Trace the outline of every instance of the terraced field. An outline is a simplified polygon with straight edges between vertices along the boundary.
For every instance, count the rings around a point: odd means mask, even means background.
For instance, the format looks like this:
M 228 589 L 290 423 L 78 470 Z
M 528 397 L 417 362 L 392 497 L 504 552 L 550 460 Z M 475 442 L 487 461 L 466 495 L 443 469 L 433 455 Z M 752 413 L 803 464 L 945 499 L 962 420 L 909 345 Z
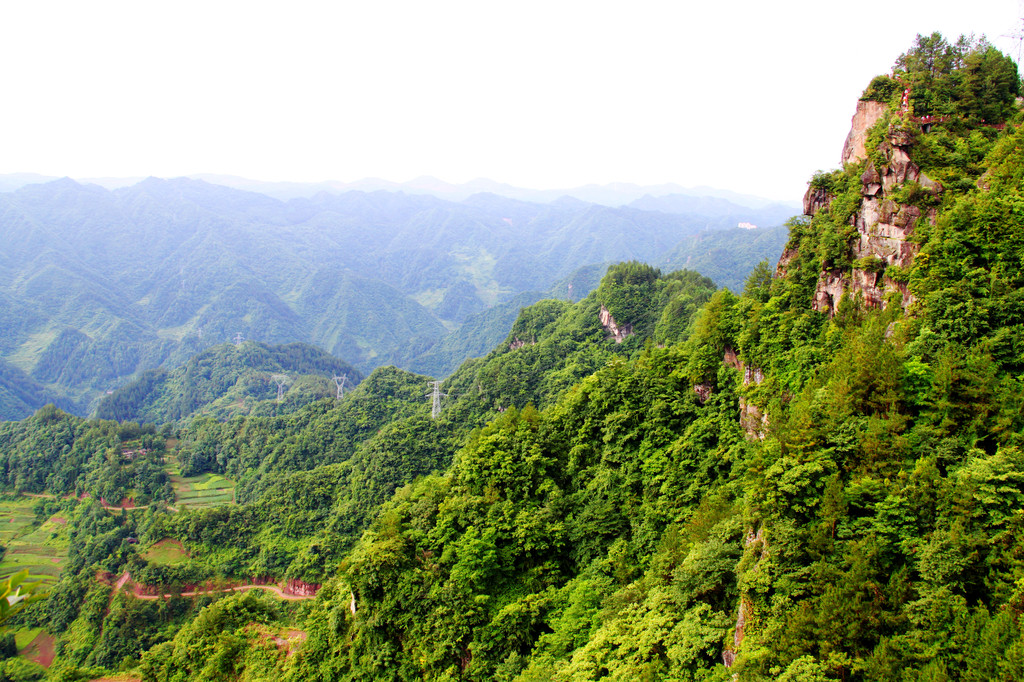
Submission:
M 204 508 L 234 503 L 234 495 L 235 483 L 228 478 L 212 473 L 208 473 L 192 477 L 185 477 L 181 475 L 180 467 L 175 457 L 169 455 L 166 460 L 170 480 L 175 493 L 175 506 L 180 507 Z
M 25 497 L 14 500 L 0 500 L 0 544 L 6 547 L 11 540 L 24 532 L 26 528 L 34 522 L 35 518 L 32 508 L 36 500 Z
M 35 526 L 35 517 L 31 510 L 36 500 L 29 498 L 12 500 L 0 500 L 0 542 L 7 549 L 0 563 L 0 578 L 28 568 L 30 581 L 39 580 L 49 583 L 55 582 L 66 560 L 68 551 L 68 539 L 65 520 L 60 514 L 54 515 L 39 525 Z

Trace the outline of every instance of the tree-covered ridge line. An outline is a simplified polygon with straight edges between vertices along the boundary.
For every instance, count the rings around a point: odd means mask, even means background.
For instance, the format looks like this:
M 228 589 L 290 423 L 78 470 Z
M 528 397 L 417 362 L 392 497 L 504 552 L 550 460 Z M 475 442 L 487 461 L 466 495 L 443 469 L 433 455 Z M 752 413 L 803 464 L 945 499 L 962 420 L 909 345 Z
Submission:
M 930 117 L 925 124 L 936 118 L 947 124 L 954 118 L 962 125 L 982 126 L 1003 124 L 1016 113 L 1014 98 L 1020 94 L 1020 79 L 1016 65 L 1010 56 L 1002 53 L 984 38 L 976 39 L 962 35 L 952 44 L 938 32 L 927 36 L 919 35 L 915 47 L 898 58 L 890 75 L 879 75 L 872 80 L 860 99 L 879 101 L 918 117 Z M 909 95 L 904 102 L 904 92 Z
M 144 372 L 136 380 L 106 396 L 99 403 L 96 410 L 97 418 L 160 424 L 188 419 L 196 414 L 205 414 L 226 420 L 238 414 L 291 411 L 308 402 L 337 395 L 341 381 L 341 390 L 353 390 L 364 376 L 346 362 L 306 344 L 294 343 L 274 346 L 249 341 L 238 344 L 224 344 L 206 349 L 173 370 L 158 369 Z M 279 379 L 286 389 L 282 401 L 276 402 Z
M 448 375 L 465 358 L 488 351 L 506 331 L 507 319 L 476 318 L 467 340 L 445 338 L 473 317 L 527 292 L 544 292 L 584 267 L 634 258 L 657 262 L 687 247 L 698 234 L 734 226 L 735 218 L 605 207 L 581 202 L 534 204 L 483 194 L 459 203 L 389 192 L 354 192 L 285 201 L 188 179 L 151 179 L 113 192 L 66 179 L 0 194 L 0 238 L 6 246 L 0 284 L 0 416 L 23 418 L 48 401 L 80 414 L 88 414 L 100 397 L 142 371 L 182 365 L 191 355 L 237 336 L 270 344 L 301 342 L 315 345 L 365 371 L 391 363 L 435 375 Z M 736 260 L 697 259 L 721 277 L 736 281 L 773 246 L 756 241 L 748 258 Z M 576 300 L 587 294 L 592 277 L 577 281 Z M 723 240 L 738 244 L 751 240 L 737 233 Z

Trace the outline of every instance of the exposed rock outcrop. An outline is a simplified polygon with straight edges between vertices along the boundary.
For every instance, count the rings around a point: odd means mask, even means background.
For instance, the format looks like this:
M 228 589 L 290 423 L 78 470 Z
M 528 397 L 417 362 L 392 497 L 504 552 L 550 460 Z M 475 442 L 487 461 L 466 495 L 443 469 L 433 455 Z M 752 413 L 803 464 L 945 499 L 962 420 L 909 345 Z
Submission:
M 631 324 L 627 323 L 620 326 L 613 317 L 606 307 L 602 305 L 599 313 L 601 324 L 609 334 L 611 338 L 615 339 L 616 343 L 622 343 L 625 339 L 633 334 L 633 329 Z
M 742 396 L 739 401 L 740 413 L 740 424 L 749 440 L 762 440 L 766 437 L 769 419 L 759 408 Z M 743 385 L 748 386 L 752 384 L 759 385 L 764 381 L 764 373 L 759 367 L 747 365 L 739 359 L 735 349 L 727 345 L 724 350 L 723 363 L 743 373 Z M 693 388 L 697 392 L 697 385 Z
M 750 385 L 751 383 L 758 384 L 762 383 L 764 379 L 763 371 L 758 367 L 752 365 L 748 366 L 743 361 L 739 359 L 735 349 L 728 345 L 724 347 L 723 364 L 738 370 L 743 374 L 743 382 L 744 386 Z
M 693 385 L 693 389 L 697 396 L 700 403 L 703 404 L 710 398 L 712 391 L 712 387 L 710 383 L 701 383 Z
M 321 587 L 320 584 L 309 583 L 296 579 L 289 579 L 283 591 L 286 594 L 300 596 L 315 596 Z
M 528 345 L 537 345 L 535 340 L 528 341 L 515 337 L 513 341 L 509 345 L 510 350 L 513 351 L 517 350 Z
M 753 603 L 747 595 L 741 595 L 737 613 L 737 619 L 733 631 L 733 640 L 724 650 L 722 656 L 723 662 L 726 667 L 732 667 L 739 649 L 744 639 L 747 622 L 753 615 Z M 768 555 L 768 545 L 764 537 L 763 527 L 755 534 L 752 529 L 747 531 L 744 541 L 745 551 L 752 552 L 758 549 L 755 545 L 760 545 L 760 553 L 753 567 L 749 570 L 748 575 L 759 571 L 761 563 Z
M 844 143 L 841 159 L 842 165 L 854 163 L 867 158 L 867 133 L 876 123 L 886 110 L 886 103 L 871 101 L 858 101 L 856 111 L 851 122 L 851 129 Z
M 786 248 L 781 255 L 776 268 L 775 277 L 784 277 L 787 275 L 789 267 L 793 260 L 795 260 L 798 255 L 797 249 L 790 248 Z
M 813 216 L 820 211 L 827 209 L 833 197 L 825 189 L 819 188 L 809 187 L 803 199 L 803 211 L 805 215 Z
M 760 408 L 747 400 L 746 398 L 741 397 L 739 401 L 740 413 L 740 424 L 747 436 L 748 440 L 764 440 L 766 436 L 769 423 L 768 416 L 762 412 Z
M 924 219 L 934 222 L 934 212 L 923 215 L 917 206 L 897 203 L 892 197 L 897 188 L 915 182 L 920 190 L 934 195 L 943 191 L 941 184 L 927 177 L 911 159 L 910 150 L 916 138 L 908 129 L 898 128 L 889 133 L 878 149 L 884 161 L 879 168 L 870 161 L 861 175 L 861 204 L 850 220 L 857 230 L 857 240 L 852 246 L 852 257 L 856 266 L 849 271 L 842 269 L 827 269 L 820 272 L 812 304 L 815 310 L 835 315 L 842 295 L 860 296 L 864 306 L 879 308 L 886 306 L 886 292 L 895 291 L 899 293 L 901 307 L 908 308 L 914 301 L 905 284 L 892 279 L 884 272 L 892 265 L 908 271 L 920 246 L 910 239 L 919 220 Z M 868 129 L 877 122 L 884 110 L 884 104 L 873 102 L 860 102 L 843 153 L 844 164 L 867 160 L 867 151 L 863 147 Z M 822 189 L 809 188 L 804 199 L 805 214 L 810 216 L 827 209 L 832 198 Z M 782 275 L 793 256 L 784 253 L 777 270 Z
M 739 360 L 735 349 L 730 346 L 726 345 L 724 350 L 723 363 L 728 366 L 738 370 L 742 371 L 744 366 L 743 362 Z
M 819 312 L 829 312 L 832 316 L 836 312 L 840 298 L 848 286 L 848 280 L 846 275 L 841 269 L 832 269 L 821 272 L 812 302 L 813 309 Z
M 862 194 L 866 197 L 872 197 L 877 196 L 882 189 L 882 179 L 873 163 L 869 163 L 865 171 L 861 176 L 862 190 Z

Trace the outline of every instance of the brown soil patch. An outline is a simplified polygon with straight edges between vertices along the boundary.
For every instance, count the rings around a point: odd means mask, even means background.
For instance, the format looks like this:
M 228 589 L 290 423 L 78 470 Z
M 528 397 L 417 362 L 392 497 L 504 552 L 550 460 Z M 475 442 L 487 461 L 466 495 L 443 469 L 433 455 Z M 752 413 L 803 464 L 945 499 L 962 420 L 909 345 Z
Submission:
M 119 579 L 115 586 L 115 591 L 121 589 L 130 579 L 130 574 L 126 571 Z
M 109 614 L 113 601 L 116 596 L 118 591 L 130 580 L 130 574 L 126 570 L 114 585 L 109 598 L 104 617 Z M 98 581 L 110 585 L 115 575 L 107 572 L 101 572 L 96 575 Z
M 44 632 L 42 632 L 23 649 L 19 653 L 26 658 L 35 662 L 47 668 L 52 664 L 55 657 L 55 638 Z
M 66 525 L 68 521 L 64 518 L 60 516 L 55 516 L 50 519 L 50 520 L 55 523 L 61 525 Z
M 140 677 L 129 675 L 116 675 L 118 676 L 98 678 L 91 680 L 91 682 L 142 682 Z

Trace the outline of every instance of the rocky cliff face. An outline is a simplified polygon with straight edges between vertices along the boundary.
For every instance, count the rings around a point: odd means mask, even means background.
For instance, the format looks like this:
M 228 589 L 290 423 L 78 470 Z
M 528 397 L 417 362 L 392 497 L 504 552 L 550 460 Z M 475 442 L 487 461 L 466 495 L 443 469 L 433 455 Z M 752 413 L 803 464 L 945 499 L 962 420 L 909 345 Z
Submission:
M 302 596 L 315 596 L 321 587 L 320 584 L 309 583 L 296 579 L 287 580 L 286 588 L 282 591 L 287 595 Z M 354 595 L 353 597 L 353 609 L 354 607 Z
M 739 401 L 740 414 L 739 420 L 748 440 L 762 440 L 766 437 L 769 425 L 769 418 L 760 408 L 745 397 L 741 397 Z M 726 346 L 723 359 L 724 364 L 737 370 L 743 374 L 743 386 L 760 385 L 764 380 L 764 373 L 759 367 L 746 365 L 738 356 L 735 350 L 731 346 Z
M 941 185 L 927 177 L 910 158 L 915 138 L 900 126 L 893 126 L 876 151 L 867 149 L 869 133 L 887 111 L 885 103 L 860 101 L 842 151 L 842 164 L 865 164 L 860 180 L 860 204 L 850 218 L 850 224 L 856 228 L 857 238 L 850 246 L 854 267 L 826 269 L 819 273 L 812 305 L 814 310 L 834 315 L 843 296 L 860 296 L 865 307 L 885 307 L 887 294 L 897 291 L 899 303 L 906 309 L 915 302 L 902 278 L 892 279 L 890 268 L 896 266 L 906 274 L 920 246 L 910 239 L 919 220 L 935 220 L 934 211 L 923 214 L 919 208 L 896 201 L 897 190 L 909 183 L 916 183 L 922 191 L 938 195 L 942 190 Z M 742 396 L 740 400 L 740 423 L 749 440 L 762 440 L 767 436 L 770 420 L 763 408 Z M 761 368 L 745 365 L 732 348 L 726 348 L 723 363 L 741 372 L 744 386 L 757 385 L 765 381 Z M 828 210 L 835 197 L 824 188 L 809 187 L 803 201 L 804 213 L 809 216 Z M 780 257 L 775 273 L 775 277 L 786 277 L 799 255 L 795 248 L 787 248 Z M 702 402 L 710 395 L 710 387 L 695 384 L 694 388 Z
M 886 106 L 883 102 L 867 101 L 858 101 L 856 110 L 851 123 L 851 129 L 844 143 L 841 159 L 842 166 L 861 161 L 867 158 L 867 151 L 866 147 L 868 131 L 872 128 L 885 112 Z
M 856 240 L 850 245 L 853 268 L 824 269 L 819 274 L 812 304 L 814 310 L 834 315 L 843 296 L 859 296 L 866 307 L 883 308 L 889 292 L 897 292 L 897 299 L 905 310 L 915 302 L 901 276 L 894 280 L 891 268 L 895 265 L 905 274 L 910 268 L 920 246 L 909 239 L 920 220 L 935 221 L 935 212 L 923 213 L 918 207 L 896 201 L 897 190 L 909 183 L 916 183 L 922 191 L 938 195 L 942 190 L 941 185 L 924 175 L 910 157 L 915 138 L 901 126 L 892 126 L 877 150 L 867 148 L 869 133 L 887 111 L 885 103 L 860 101 L 842 151 L 842 164 L 865 164 L 860 179 L 860 204 L 850 217 L 850 224 L 856 228 Z M 749 440 L 761 440 L 766 437 L 770 420 L 762 408 L 745 398 L 740 399 L 740 422 Z M 823 188 L 809 187 L 803 201 L 804 213 L 809 216 L 828 210 L 835 197 Z M 759 368 L 745 365 L 731 348 L 727 348 L 723 362 L 743 373 L 744 386 L 760 384 L 765 378 Z M 776 277 L 785 277 L 799 254 L 791 247 L 783 252 L 776 269 Z M 695 386 L 698 396 L 706 400 L 699 386 Z
M 878 149 L 882 160 L 878 168 L 869 160 L 861 178 L 861 204 L 850 220 L 857 230 L 857 240 L 852 246 L 852 256 L 859 268 L 825 270 L 820 273 L 812 305 L 815 310 L 835 315 L 842 294 L 850 296 L 860 294 L 867 307 L 885 307 L 885 294 L 892 291 L 899 292 L 901 306 L 908 308 L 914 301 L 905 284 L 890 277 L 885 271 L 891 266 L 897 266 L 905 272 L 911 265 L 919 247 L 909 240 L 919 219 L 934 221 L 934 212 L 925 215 L 916 207 L 894 201 L 895 190 L 908 183 L 915 183 L 925 192 L 937 194 L 942 191 L 941 185 L 924 175 L 909 156 L 914 142 L 913 136 L 901 130 L 891 130 Z M 865 144 L 868 129 L 878 121 L 886 106 L 876 102 L 859 102 L 842 155 L 844 163 L 859 163 L 869 159 Z M 824 190 L 809 188 L 804 198 L 804 213 L 811 216 L 828 208 L 832 198 Z M 779 270 L 784 273 L 785 265 L 780 260 Z
M 722 655 L 722 661 L 727 668 L 731 668 L 735 661 L 737 652 L 741 646 L 745 636 L 748 623 L 755 620 L 754 607 L 748 593 L 744 591 L 739 600 L 736 623 L 733 629 L 733 637 L 731 643 L 727 640 Z M 762 562 L 769 556 L 769 546 L 764 534 L 764 528 L 759 528 L 755 535 L 753 529 L 748 529 L 744 542 L 744 553 L 756 558 L 753 564 L 746 574 L 748 580 L 760 571 Z M 733 680 L 738 679 L 734 674 Z
M 629 336 L 633 334 L 632 324 L 627 323 L 620 325 L 616 321 L 606 307 L 602 305 L 599 314 L 600 322 L 610 336 L 617 343 L 621 343 Z

